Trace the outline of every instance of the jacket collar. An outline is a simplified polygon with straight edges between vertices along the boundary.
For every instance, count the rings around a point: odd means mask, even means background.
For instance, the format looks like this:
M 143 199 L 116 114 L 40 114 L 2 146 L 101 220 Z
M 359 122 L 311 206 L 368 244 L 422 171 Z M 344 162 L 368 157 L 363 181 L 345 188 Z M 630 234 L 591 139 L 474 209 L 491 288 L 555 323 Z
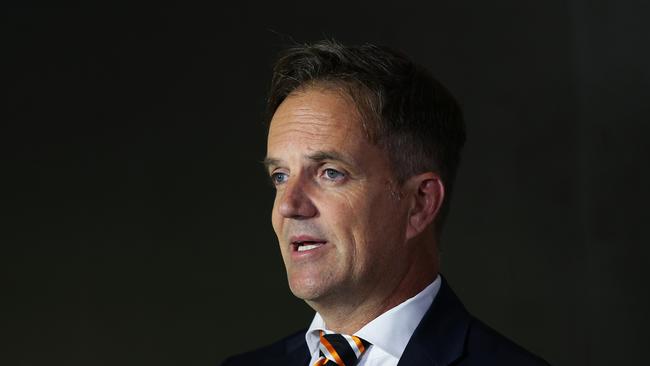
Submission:
M 445 278 L 443 276 L 441 287 L 434 301 L 413 334 L 397 366 L 409 365 L 410 366 L 427 365 L 446 366 L 459 358 L 463 353 L 465 341 L 470 321 L 470 316 L 458 298 L 450 288 Z
M 305 340 L 304 334 L 306 330 L 303 330 L 294 336 L 289 339 L 286 344 L 286 352 L 287 358 L 282 364 L 283 366 L 290 365 L 301 365 L 299 366 L 308 365 L 311 356 Z

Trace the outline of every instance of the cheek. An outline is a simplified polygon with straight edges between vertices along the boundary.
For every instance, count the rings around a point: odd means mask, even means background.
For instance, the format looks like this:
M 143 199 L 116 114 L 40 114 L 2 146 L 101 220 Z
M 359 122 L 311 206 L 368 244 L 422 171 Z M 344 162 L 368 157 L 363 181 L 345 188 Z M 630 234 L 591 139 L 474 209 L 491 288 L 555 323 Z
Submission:
M 337 251 L 346 259 L 354 256 L 355 248 L 360 239 L 358 233 L 360 226 L 361 218 L 358 211 L 358 207 L 354 204 L 354 200 L 349 194 L 331 195 L 329 197 L 321 199 L 318 205 L 320 217 L 319 220 L 319 226 L 326 231 L 330 239 L 337 244 Z
M 345 250 L 348 251 L 350 256 L 363 258 L 365 252 L 369 250 L 375 240 L 376 233 L 380 229 L 376 220 L 377 215 L 375 209 L 374 199 L 365 192 L 349 192 L 335 201 L 336 205 L 330 203 L 330 208 L 332 227 L 336 229 L 336 234 L 342 236 L 338 239 L 347 244 Z
M 275 232 L 278 236 L 278 238 L 281 231 L 282 218 L 277 209 L 277 203 L 278 205 L 277 198 L 274 202 L 271 213 L 271 222 Z
M 406 227 L 406 221 L 404 213 L 404 208 L 400 201 L 397 201 L 386 192 L 375 196 L 366 206 L 365 229 L 365 236 L 371 246 L 373 246 L 372 250 L 379 252 L 379 248 L 388 245 L 397 248 L 399 244 L 404 238 Z M 382 249 L 380 253 L 391 252 L 393 251 Z

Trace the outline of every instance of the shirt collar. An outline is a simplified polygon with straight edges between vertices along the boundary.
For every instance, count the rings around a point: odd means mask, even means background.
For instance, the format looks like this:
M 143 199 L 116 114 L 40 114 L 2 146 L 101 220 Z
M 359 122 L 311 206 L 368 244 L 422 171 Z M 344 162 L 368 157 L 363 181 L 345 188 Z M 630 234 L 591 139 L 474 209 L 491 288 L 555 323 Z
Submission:
M 431 305 L 440 288 L 441 279 L 438 275 L 435 280 L 419 293 L 384 313 L 367 324 L 354 334 L 359 337 L 369 342 L 375 347 L 380 348 L 398 359 L 400 358 L 416 328 Z M 317 351 L 320 339 L 320 330 L 331 333 L 319 313 L 316 313 L 312 322 L 305 335 L 306 342 L 312 355 Z

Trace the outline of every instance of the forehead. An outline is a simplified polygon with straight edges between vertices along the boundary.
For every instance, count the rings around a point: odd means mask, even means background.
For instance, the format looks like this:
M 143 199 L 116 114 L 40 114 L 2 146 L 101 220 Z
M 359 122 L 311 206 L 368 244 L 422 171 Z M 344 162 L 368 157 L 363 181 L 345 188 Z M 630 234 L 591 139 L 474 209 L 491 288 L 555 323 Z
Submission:
M 353 101 L 342 93 L 327 89 L 312 88 L 290 94 L 280 105 L 274 114 L 270 125 L 268 139 L 269 149 L 274 145 L 300 144 L 321 145 L 335 145 L 342 146 L 350 143 L 359 144 L 367 144 L 368 140 L 363 128 L 361 116 Z

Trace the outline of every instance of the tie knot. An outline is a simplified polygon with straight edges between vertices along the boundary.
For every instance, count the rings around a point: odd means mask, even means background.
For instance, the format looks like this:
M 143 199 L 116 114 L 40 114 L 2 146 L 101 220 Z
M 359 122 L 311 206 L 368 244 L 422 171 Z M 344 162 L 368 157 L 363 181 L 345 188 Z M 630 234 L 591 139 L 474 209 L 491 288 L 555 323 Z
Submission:
M 319 348 L 321 357 L 314 366 L 328 365 L 351 366 L 356 365 L 360 357 L 370 345 L 370 343 L 356 336 L 340 334 L 326 334 L 321 330 L 320 337 L 320 343 Z

